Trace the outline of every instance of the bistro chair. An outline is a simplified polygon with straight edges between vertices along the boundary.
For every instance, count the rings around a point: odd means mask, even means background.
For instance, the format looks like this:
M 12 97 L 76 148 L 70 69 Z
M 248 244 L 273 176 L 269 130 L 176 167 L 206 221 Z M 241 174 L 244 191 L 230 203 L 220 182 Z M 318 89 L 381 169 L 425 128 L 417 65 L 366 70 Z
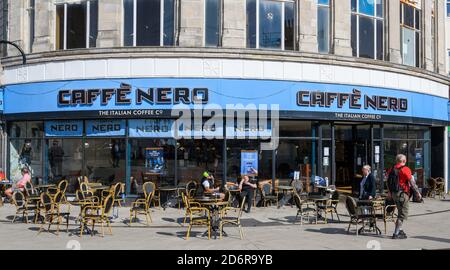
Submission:
M 270 183 L 266 183 L 262 185 L 261 189 L 261 193 L 263 202 L 263 206 L 266 207 L 268 201 L 271 205 L 273 201 L 275 201 L 278 207 L 278 198 L 276 195 L 272 195 L 272 186 Z
M 159 191 L 156 190 L 156 186 L 153 182 L 149 181 L 143 184 L 144 199 L 151 193 L 153 193 L 152 200 L 153 206 L 156 207 L 156 201 L 158 204 L 158 206 L 161 206 Z
M 25 196 L 28 197 L 39 196 L 39 194 L 38 190 L 34 188 L 33 184 L 30 182 L 26 182 L 24 188 Z
M 50 228 L 52 224 L 56 223 L 57 227 L 57 236 L 59 233 L 59 227 L 61 223 L 63 216 L 66 220 L 66 232 L 68 232 L 69 223 L 69 219 L 70 213 L 68 212 L 62 212 L 60 208 L 61 203 L 62 199 L 62 193 L 56 193 L 54 201 L 48 193 L 45 192 L 41 194 L 40 208 L 39 211 L 43 211 L 44 213 L 39 215 L 42 217 L 42 223 L 40 228 L 38 234 L 42 232 L 44 225 L 48 224 L 47 232 L 50 232 Z
M 348 233 L 350 230 L 351 225 L 355 225 L 356 227 L 356 235 L 358 236 L 359 231 L 358 230 L 358 224 L 367 222 L 374 218 L 375 216 L 373 209 L 373 207 L 369 206 L 364 206 L 365 209 L 367 209 L 367 213 L 364 213 L 362 206 L 358 207 L 355 199 L 349 196 L 347 196 L 346 201 L 346 207 L 350 217 L 349 225 L 347 231 Z
M 87 183 L 84 182 L 80 184 L 80 189 L 82 197 L 81 199 L 84 200 L 89 200 L 93 201 L 100 202 L 100 200 L 98 196 L 95 196 L 94 192 L 91 190 L 87 184 Z
M 198 204 L 196 203 L 190 202 L 188 198 L 184 196 L 188 205 L 187 210 L 189 217 L 189 224 L 186 236 L 186 240 L 189 240 L 190 233 L 193 226 L 207 226 L 208 230 L 208 239 L 212 238 L 211 237 L 211 216 L 210 211 L 208 208 L 200 206 L 201 205 L 196 206 L 192 206 Z
M 122 189 L 122 183 L 116 183 L 115 185 L 111 186 L 111 189 L 102 191 L 102 197 L 106 197 L 105 198 L 110 194 L 112 194 L 114 199 L 114 206 L 122 207 L 121 202 L 125 202 L 124 201 L 121 196 Z
M 186 223 L 187 218 L 190 216 L 191 212 L 191 207 L 202 207 L 200 203 L 198 202 L 192 201 L 186 194 L 182 194 L 182 197 L 183 203 L 185 206 L 185 213 L 182 225 L 183 227 Z M 198 215 L 200 216 L 204 214 L 200 211 L 198 211 L 193 213 L 194 215 Z
M 230 224 L 238 227 L 240 232 L 240 239 L 243 240 L 244 235 L 243 230 L 241 224 L 241 218 L 243 211 L 245 203 L 245 197 L 244 197 L 239 208 L 235 208 L 230 206 L 228 206 L 220 210 L 220 218 L 219 227 L 220 239 L 222 239 L 223 229 L 224 225 Z M 235 216 L 230 216 L 229 213 L 233 212 L 238 214 Z
M 68 182 L 67 180 L 63 180 L 58 183 L 57 187 L 49 187 L 47 190 L 48 194 L 53 197 L 59 192 L 63 194 L 63 199 L 66 200 L 65 194 L 68 186 Z
M 331 217 L 334 222 L 334 214 L 336 214 L 338 220 L 340 223 L 340 218 L 338 212 L 337 213 L 337 208 L 339 201 L 339 194 L 336 190 L 331 196 L 331 199 L 327 200 L 326 203 L 326 204 L 318 206 L 318 210 L 324 213 L 325 223 L 327 223 L 328 222 L 327 215 L 329 212 L 331 215 Z
M 387 233 L 387 222 L 391 222 L 395 223 L 396 221 L 396 217 L 395 213 L 396 207 L 395 203 L 391 200 L 385 199 L 387 200 L 374 200 L 373 205 L 374 209 L 377 220 L 382 220 L 384 224 L 384 231 L 386 235 Z
M 28 216 L 30 211 L 34 211 L 35 213 L 35 221 L 37 217 L 36 208 L 35 206 L 29 206 L 24 194 L 20 191 L 15 191 L 12 198 L 12 202 L 15 206 L 16 208 L 16 212 L 12 221 L 12 223 L 14 223 L 18 215 L 21 214 L 23 219 L 28 225 Z
M 190 180 L 186 185 L 186 192 L 187 196 L 191 198 L 194 197 L 197 190 L 198 186 L 197 182 L 193 180 Z
M 303 222 L 305 218 L 307 218 L 309 223 L 311 217 L 315 218 L 315 223 L 316 225 L 318 221 L 317 214 L 317 208 L 315 203 L 307 201 L 308 200 L 302 200 L 300 196 L 297 194 L 293 194 L 293 196 L 294 202 L 297 208 L 297 213 L 293 223 L 296 224 L 298 217 L 300 217 L 301 225 L 303 225 Z
M 129 226 L 131 226 L 133 221 L 133 214 L 136 220 L 138 215 L 145 215 L 147 224 L 148 227 L 152 221 L 150 211 L 151 204 L 154 192 L 151 192 L 147 194 L 145 199 L 138 199 L 134 202 L 133 202 L 131 207 L 130 210 L 130 217 Z
M 83 210 L 82 216 L 80 238 L 82 235 L 84 230 L 84 226 L 88 226 L 89 221 L 92 225 L 91 235 L 93 236 L 94 233 L 95 223 L 100 223 L 102 230 L 102 237 L 104 237 L 104 224 L 108 227 L 110 233 L 112 236 L 112 230 L 110 222 L 110 214 L 112 210 L 114 202 L 114 199 L 112 193 L 105 198 L 102 205 L 87 205 Z

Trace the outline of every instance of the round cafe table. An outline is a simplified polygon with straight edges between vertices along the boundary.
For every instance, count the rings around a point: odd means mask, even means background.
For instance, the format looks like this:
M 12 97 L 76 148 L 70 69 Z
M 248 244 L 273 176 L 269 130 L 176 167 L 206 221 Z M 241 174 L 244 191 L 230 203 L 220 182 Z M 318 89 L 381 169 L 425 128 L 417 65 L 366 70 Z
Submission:
M 162 207 L 164 211 L 169 205 L 170 200 L 173 199 L 177 198 L 179 191 L 180 190 L 185 189 L 185 187 L 179 186 L 161 186 L 163 187 L 159 187 L 158 190 L 160 193 L 162 192 L 166 194 L 166 198 L 165 202 L 160 206 Z
M 35 188 L 42 192 L 47 192 L 49 188 L 54 188 L 57 186 L 54 184 L 43 184 L 35 186 Z
M 228 202 L 224 201 L 219 198 L 212 196 L 203 196 L 199 197 L 195 197 L 194 200 L 210 210 L 211 216 L 211 231 L 214 238 L 215 239 L 217 239 L 217 236 L 221 233 L 219 232 L 220 216 L 220 210 L 224 207 L 228 206 Z M 203 235 L 203 236 L 207 235 L 208 231 L 206 231 Z M 227 235 L 223 230 L 223 235 Z
M 283 198 L 280 200 L 281 202 L 279 206 L 280 207 L 284 206 L 285 203 L 287 203 L 286 198 L 289 193 L 293 193 L 294 191 L 294 187 L 292 186 L 287 186 L 281 185 L 277 187 L 278 191 L 278 193 L 283 193 Z M 292 202 L 291 205 L 292 207 Z M 290 199 L 289 200 L 290 202 Z

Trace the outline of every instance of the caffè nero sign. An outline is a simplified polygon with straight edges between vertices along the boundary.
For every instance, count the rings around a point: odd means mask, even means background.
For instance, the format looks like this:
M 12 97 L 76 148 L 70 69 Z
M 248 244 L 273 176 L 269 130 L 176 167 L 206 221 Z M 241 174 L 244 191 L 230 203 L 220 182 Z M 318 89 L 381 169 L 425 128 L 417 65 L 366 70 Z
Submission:
M 111 104 L 120 105 L 132 105 L 133 103 L 139 106 L 145 104 L 149 105 L 206 104 L 210 103 L 210 97 L 208 88 L 200 88 L 178 87 L 174 88 L 168 87 L 148 88 L 144 89 L 140 88 L 133 89 L 131 85 L 122 83 L 119 88 L 91 89 L 60 90 L 58 94 L 58 106 L 63 107 L 87 106 L 92 105 L 99 100 L 101 106 L 106 107 Z M 342 109 L 346 108 L 358 110 L 390 111 L 393 112 L 408 112 L 408 99 L 381 95 L 371 95 L 363 94 L 359 89 L 353 89 L 352 92 L 333 92 L 302 90 L 298 91 L 296 95 L 296 105 L 300 107 L 306 107 L 333 108 Z M 286 96 L 286 103 L 292 97 Z

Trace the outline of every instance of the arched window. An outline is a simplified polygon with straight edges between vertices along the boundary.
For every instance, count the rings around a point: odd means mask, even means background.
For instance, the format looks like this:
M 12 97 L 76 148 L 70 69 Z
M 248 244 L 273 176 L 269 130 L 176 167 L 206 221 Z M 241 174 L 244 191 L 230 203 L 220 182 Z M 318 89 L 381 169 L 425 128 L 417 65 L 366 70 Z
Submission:
M 124 33 L 123 42 L 125 46 L 171 46 L 175 45 L 176 10 L 176 0 L 123 0 L 124 10 Z
M 247 0 L 247 48 L 254 48 L 276 49 L 287 50 L 294 50 L 295 46 L 295 38 L 296 6 L 295 1 L 262 0 L 261 0 Z

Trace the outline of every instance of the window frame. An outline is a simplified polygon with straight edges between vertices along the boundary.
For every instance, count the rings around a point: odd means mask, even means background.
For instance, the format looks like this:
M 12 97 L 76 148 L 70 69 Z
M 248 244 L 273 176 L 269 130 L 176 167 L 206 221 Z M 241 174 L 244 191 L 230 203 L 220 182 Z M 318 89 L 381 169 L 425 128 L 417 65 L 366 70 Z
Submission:
M 333 19 L 332 14 L 333 10 L 332 7 L 334 3 L 332 2 L 335 0 L 328 0 L 328 4 L 323 4 L 318 1 L 317 2 L 317 23 L 319 23 L 319 18 L 318 16 L 319 12 L 319 8 L 324 8 L 328 9 L 328 43 L 327 45 L 328 47 L 326 51 L 321 52 L 319 48 L 319 27 L 317 27 L 317 34 L 318 52 L 321 54 L 329 54 L 331 53 L 332 45 L 332 23 Z
M 285 36 L 285 13 L 286 3 L 294 3 L 294 25 L 293 50 L 287 50 L 290 51 L 295 51 L 297 48 L 296 35 L 298 27 L 298 1 L 292 0 L 266 0 L 264 1 L 279 2 L 282 4 L 281 13 L 281 43 L 280 48 L 261 48 L 267 50 L 279 50 L 284 51 L 286 50 L 285 41 L 286 37 Z M 256 24 L 255 35 L 255 47 L 246 47 L 253 49 L 261 49 L 260 44 L 260 2 L 265 0 L 254 0 L 256 7 L 256 13 L 255 15 L 256 19 L 255 26 Z M 246 27 L 246 32 L 248 32 L 249 24 Z M 246 6 L 246 17 L 248 17 L 247 8 Z M 248 37 L 247 37 L 246 43 L 248 46 Z
M 405 64 L 404 58 L 404 48 L 403 37 L 404 37 L 403 33 L 404 28 L 414 31 L 415 37 L 419 35 L 419 44 L 417 44 L 416 37 L 414 40 L 414 55 L 415 62 L 412 67 L 422 68 L 424 63 L 423 56 L 424 41 L 423 36 L 423 13 L 422 8 L 402 1 L 400 3 L 400 35 L 401 49 L 400 47 L 402 58 L 402 65 L 412 66 Z M 409 26 L 404 23 L 405 14 L 404 7 L 407 5 L 413 8 L 413 14 L 414 18 L 413 27 Z M 419 12 L 420 19 L 419 24 L 420 29 L 417 29 L 417 12 Z M 416 51 L 418 48 L 419 52 Z M 417 49 L 417 45 L 419 46 Z M 419 61 L 419 63 L 416 62 Z
M 387 31 L 386 30 L 386 16 L 387 12 L 386 1 L 381 0 L 383 5 L 382 10 L 382 17 L 378 16 L 377 8 L 376 5 L 376 1 L 374 0 L 374 15 L 370 15 L 360 12 L 359 8 L 360 8 L 359 0 L 355 0 L 356 2 L 356 11 L 353 11 L 351 6 L 351 17 L 356 16 L 356 55 L 352 55 L 355 57 L 382 61 L 386 61 L 386 39 L 387 41 L 386 35 Z M 360 39 L 359 41 L 360 33 L 360 17 L 368 18 L 373 21 L 373 34 L 374 56 L 373 58 L 361 57 L 360 54 Z M 382 34 L 383 38 L 382 49 L 382 59 L 378 59 L 377 55 L 378 43 L 377 30 L 378 32 L 378 21 L 382 21 L 382 28 L 383 32 Z M 350 24 L 350 33 L 352 27 Z
M 224 0 L 217 0 L 218 4 L 218 16 L 219 14 L 218 23 L 218 42 L 216 46 L 210 45 L 208 45 L 206 41 L 207 39 L 206 34 L 207 36 L 207 29 L 206 31 L 207 23 L 207 0 L 204 1 L 203 12 L 204 17 L 203 24 L 203 42 L 202 40 L 203 47 L 216 48 L 221 47 L 222 45 L 223 25 L 224 15 L 223 17 L 224 5 Z
M 91 2 L 92 2 L 96 1 L 98 6 L 98 0 L 82 0 L 84 1 L 72 2 L 68 1 L 64 1 L 56 2 L 55 5 L 55 10 L 56 12 L 58 6 L 64 6 L 64 16 L 62 24 L 63 26 L 63 36 L 58 38 L 63 38 L 63 46 L 62 48 L 58 48 L 57 50 L 67 50 L 67 8 L 68 4 L 80 4 L 84 2 L 86 2 L 86 13 L 85 42 L 85 47 L 81 48 L 69 48 L 72 49 L 80 49 L 87 48 L 85 49 L 94 48 L 97 46 L 90 46 L 90 39 L 91 13 L 90 15 L 91 9 Z M 58 30 L 58 25 L 55 24 L 55 34 Z M 57 43 L 60 43 L 56 40 L 55 45 L 56 48 L 58 47 Z M 97 20 L 98 18 L 98 13 L 97 14 Z M 98 30 L 97 28 L 97 32 L 98 34 Z M 97 11 L 98 12 L 98 8 Z
M 164 28 L 165 20 L 165 0 L 160 0 L 160 26 L 159 47 L 170 46 L 175 46 L 177 43 L 176 39 L 177 31 L 177 23 L 178 13 L 177 9 L 178 5 L 178 0 L 174 0 L 174 18 L 173 41 L 174 39 L 173 45 L 164 45 L 164 34 L 165 26 Z M 123 21 L 121 25 L 122 29 L 122 47 L 142 47 L 137 45 L 137 26 L 138 28 L 137 21 L 137 0 L 132 0 L 133 4 L 133 16 L 132 27 L 133 25 L 132 34 L 133 38 L 132 45 L 125 45 L 125 30 L 124 32 L 125 25 L 126 15 L 124 11 L 125 1 L 127 0 L 122 0 L 122 10 L 123 8 L 122 17 Z

